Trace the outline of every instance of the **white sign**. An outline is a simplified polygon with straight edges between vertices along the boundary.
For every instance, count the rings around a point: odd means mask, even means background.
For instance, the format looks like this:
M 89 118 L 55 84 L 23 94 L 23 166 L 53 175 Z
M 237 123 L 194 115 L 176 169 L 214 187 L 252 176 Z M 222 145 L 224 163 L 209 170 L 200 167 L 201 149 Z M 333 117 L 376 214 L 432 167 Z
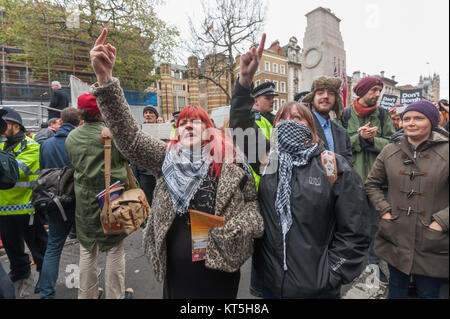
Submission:
M 171 138 L 172 130 L 172 124 L 170 123 L 164 123 L 160 124 L 142 124 L 142 131 L 156 138 L 163 140 L 168 140 Z

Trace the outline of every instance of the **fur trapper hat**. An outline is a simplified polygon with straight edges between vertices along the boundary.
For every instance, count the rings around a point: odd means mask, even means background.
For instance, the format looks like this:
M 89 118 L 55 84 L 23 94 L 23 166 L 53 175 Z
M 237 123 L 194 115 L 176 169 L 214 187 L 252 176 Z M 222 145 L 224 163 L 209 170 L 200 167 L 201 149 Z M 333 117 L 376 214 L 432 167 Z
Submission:
M 313 103 L 315 94 L 317 90 L 326 89 L 332 90 L 335 94 L 336 99 L 335 100 L 335 104 L 331 110 L 335 112 L 337 119 L 340 119 L 344 109 L 342 98 L 340 94 L 340 89 L 342 82 L 341 78 L 322 76 L 314 80 L 312 88 L 310 93 L 302 99 L 302 102 L 311 104 Z

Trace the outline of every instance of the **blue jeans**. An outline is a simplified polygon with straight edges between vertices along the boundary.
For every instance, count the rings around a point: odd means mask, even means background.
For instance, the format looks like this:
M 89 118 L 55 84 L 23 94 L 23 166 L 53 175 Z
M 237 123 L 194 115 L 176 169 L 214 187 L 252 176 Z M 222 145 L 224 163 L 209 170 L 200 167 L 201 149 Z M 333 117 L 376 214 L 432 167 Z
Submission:
M 410 280 L 410 276 L 403 273 L 394 267 L 388 264 L 390 274 L 389 279 L 389 286 L 388 299 L 408 299 L 408 288 Z M 414 277 L 417 291 L 419 299 L 439 299 L 442 279 L 419 275 L 410 275 Z
M 68 235 L 74 222 L 74 213 L 66 212 L 68 220 L 64 222 L 59 211 L 49 211 L 48 214 L 49 233 L 47 247 L 40 276 L 40 299 L 54 299 L 56 282 L 59 274 L 59 267 L 60 259 L 65 242 Z

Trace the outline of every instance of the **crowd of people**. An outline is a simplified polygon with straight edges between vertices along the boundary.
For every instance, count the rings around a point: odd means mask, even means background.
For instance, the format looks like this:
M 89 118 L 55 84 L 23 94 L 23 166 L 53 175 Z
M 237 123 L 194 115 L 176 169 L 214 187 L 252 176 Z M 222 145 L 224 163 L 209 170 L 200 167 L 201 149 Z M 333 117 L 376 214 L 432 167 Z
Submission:
M 125 286 L 125 266 L 124 235 L 106 235 L 100 220 L 101 210 L 96 197 L 105 187 L 105 139 L 113 138 L 110 176 L 128 188 L 127 165 L 132 166 L 135 179 L 144 191 L 151 208 L 149 216 L 143 225 L 143 248 L 158 281 L 163 283 L 163 299 L 206 298 L 236 298 L 240 280 L 240 268 L 247 260 L 252 259 L 250 293 L 266 299 L 301 298 L 340 299 L 342 285 L 350 283 L 369 265 L 377 269 L 377 280 L 387 283 L 389 299 L 407 298 L 410 285 L 414 282 L 419 298 L 439 299 L 441 286 L 448 277 L 449 215 L 448 203 L 449 169 L 448 102 L 442 99 L 437 105 L 423 101 L 386 110 L 377 105 L 384 85 L 380 78 L 366 77 L 353 88 L 357 98 L 345 109 L 340 93 L 341 79 L 324 76 L 315 79 L 311 91 L 298 94 L 273 114 L 275 85 L 269 81 L 254 88 L 253 81 L 263 53 L 266 35 L 262 36 L 261 43 L 241 56 L 239 76 L 235 84 L 229 118 L 220 131 L 201 107 L 188 105 L 174 116 L 172 137 L 164 141 L 145 133 L 130 111 L 118 78 L 113 77 L 116 49 L 106 41 L 108 31 L 104 28 L 90 53 L 92 66 L 97 78 L 89 93 L 81 94 L 76 108 L 65 108 L 60 115 L 50 119 L 50 128 L 32 138 L 27 136 L 19 113 L 7 106 L 0 110 L 2 135 L 7 138 L 0 146 L 3 161 L 0 192 L 0 235 L 10 263 L 9 274 L 0 266 L 0 297 L 14 298 L 12 282 L 30 277 L 30 260 L 24 249 L 24 242 L 29 248 L 40 277 L 34 290 L 43 298 L 54 299 L 60 259 L 66 238 L 75 224 L 80 247 L 78 299 L 97 299 L 103 292 L 99 287 L 97 263 L 99 252 L 106 252 L 105 299 L 133 298 Z M 41 211 L 30 204 L 32 190 L 41 170 L 70 166 L 74 168 L 73 178 L 76 202 L 65 218 L 57 211 Z M 192 211 L 223 220 L 223 225 L 208 230 L 204 260 L 194 260 L 191 216 Z M 163 123 L 156 108 L 149 106 L 143 109 L 144 123 Z M 379 265 L 382 259 L 388 264 L 389 274 L 385 274 Z M 17 179 L 6 186 L 9 177 Z M 48 235 L 43 224 L 49 225 Z

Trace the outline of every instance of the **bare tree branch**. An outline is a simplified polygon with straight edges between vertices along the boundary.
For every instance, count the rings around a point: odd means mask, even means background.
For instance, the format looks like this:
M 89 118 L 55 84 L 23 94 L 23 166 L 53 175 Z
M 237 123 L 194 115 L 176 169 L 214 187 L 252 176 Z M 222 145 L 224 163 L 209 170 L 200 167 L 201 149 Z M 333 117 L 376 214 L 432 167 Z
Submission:
M 203 15 L 201 19 L 196 21 L 190 16 L 188 21 L 191 34 L 191 39 L 184 45 L 188 52 L 197 57 L 199 61 L 208 61 L 210 64 L 212 59 L 208 58 L 212 54 L 225 56 L 225 63 L 213 63 L 207 67 L 209 75 L 199 74 L 198 76 L 211 82 L 222 90 L 226 95 L 230 103 L 231 100 L 231 92 L 234 90 L 235 80 L 234 72 L 235 68 L 235 57 L 243 51 L 248 49 L 261 34 L 265 19 L 265 15 L 266 9 L 265 0 L 214 0 L 212 5 L 208 6 L 207 0 L 202 0 Z M 227 75 L 229 82 L 226 88 L 222 85 L 216 79 Z M 213 29 L 209 28 L 213 23 Z

